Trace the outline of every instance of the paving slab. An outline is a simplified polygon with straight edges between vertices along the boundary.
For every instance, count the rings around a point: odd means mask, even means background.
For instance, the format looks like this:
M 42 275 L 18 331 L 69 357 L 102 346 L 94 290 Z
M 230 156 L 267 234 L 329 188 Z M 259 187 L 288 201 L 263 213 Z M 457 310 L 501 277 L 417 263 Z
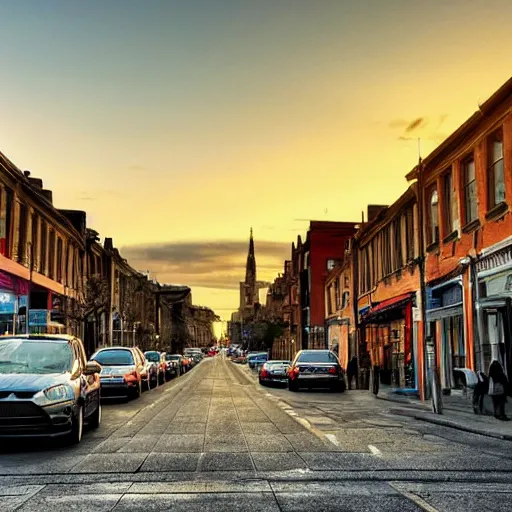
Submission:
M 200 453 L 150 453 L 140 469 L 141 472 L 170 472 L 174 471 L 179 472 L 196 471 L 200 458 Z
M 90 454 L 71 469 L 72 472 L 81 473 L 131 473 L 136 471 L 142 464 L 147 456 L 147 453 L 124 453 L 102 454 Z
M 200 462 L 200 471 L 236 471 L 253 470 L 254 468 L 251 457 L 248 453 L 205 453 Z
M 251 453 L 257 471 L 287 471 L 289 470 L 306 468 L 307 466 L 304 460 L 300 456 L 295 453 L 278 453 L 260 452 L 260 453 Z
M 121 498 L 123 494 L 81 495 L 70 495 L 66 494 L 60 495 L 38 495 L 24 502 L 22 507 L 18 509 L 21 512 L 63 512 L 67 511 L 80 512 L 108 512 L 116 505 Z
M 189 453 L 202 452 L 204 443 L 204 435 L 198 434 L 163 434 L 153 449 L 154 452 L 163 453 Z

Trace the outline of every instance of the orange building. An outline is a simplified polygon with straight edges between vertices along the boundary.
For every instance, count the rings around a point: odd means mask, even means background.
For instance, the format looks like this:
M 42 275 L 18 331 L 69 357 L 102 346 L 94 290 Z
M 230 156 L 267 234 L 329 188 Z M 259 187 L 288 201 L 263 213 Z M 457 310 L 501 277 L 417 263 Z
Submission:
M 421 294 L 419 220 L 415 186 L 411 186 L 394 204 L 381 210 L 376 217 L 361 228 L 356 235 L 354 241 L 357 251 L 357 279 L 356 283 L 360 358 L 369 355 L 372 364 L 380 367 L 380 383 L 424 397 L 424 360 L 423 327 L 420 314 Z
M 512 171 L 512 78 L 481 106 L 478 111 L 406 176 L 409 180 L 416 179 L 421 195 L 425 222 L 422 227 L 426 250 L 425 263 L 427 339 L 433 342 L 443 390 L 447 393 L 463 381 L 464 369 L 488 371 L 491 359 L 500 359 L 510 378 L 512 374 L 511 314 L 512 288 Z
M 348 240 L 346 244 L 344 257 L 342 263 L 330 271 L 326 279 L 325 288 L 325 308 L 328 348 L 338 353 L 342 367 L 346 369 L 350 358 L 357 355 L 355 318 L 352 291 L 352 282 L 353 262 L 351 249 L 352 241 Z

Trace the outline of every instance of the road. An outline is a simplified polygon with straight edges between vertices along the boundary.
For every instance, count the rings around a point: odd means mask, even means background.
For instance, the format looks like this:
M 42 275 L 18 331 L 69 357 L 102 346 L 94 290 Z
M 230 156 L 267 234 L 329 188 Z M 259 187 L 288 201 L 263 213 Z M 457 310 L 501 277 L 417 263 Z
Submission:
M 69 511 L 182 510 L 341 511 L 453 511 L 510 510 L 512 499 L 512 453 L 508 442 L 473 436 L 393 415 L 386 404 L 363 392 L 292 394 L 286 390 L 260 387 L 244 369 L 219 356 L 204 361 L 189 373 L 131 402 L 105 405 L 102 426 L 96 431 L 85 432 L 83 442 L 77 447 L 46 446 L 39 449 L 25 443 L 4 447 L 0 457 L 0 511 Z

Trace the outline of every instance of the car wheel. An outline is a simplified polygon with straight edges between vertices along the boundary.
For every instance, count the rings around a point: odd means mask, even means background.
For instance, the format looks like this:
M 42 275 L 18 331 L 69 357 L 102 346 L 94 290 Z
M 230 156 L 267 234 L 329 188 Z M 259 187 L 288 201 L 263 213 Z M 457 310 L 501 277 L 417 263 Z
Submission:
M 293 392 L 297 392 L 299 388 L 298 389 L 298 385 L 296 382 L 289 379 L 288 382 L 288 389 Z
M 265 381 L 263 381 L 260 377 L 259 380 L 259 384 L 263 386 L 266 385 Z
M 101 423 L 102 413 L 101 402 L 99 397 L 97 401 L 97 406 L 96 410 L 91 417 L 89 421 L 89 425 L 93 428 L 95 429 L 99 427 Z
M 76 414 L 72 420 L 72 429 L 69 435 L 69 440 L 70 444 L 79 444 L 82 438 L 83 432 L 83 407 L 78 405 L 78 409 Z
M 165 375 L 165 373 L 161 373 L 160 376 L 160 385 L 163 385 L 164 384 L 166 380 Z
M 136 399 L 140 397 L 142 393 L 142 382 L 139 380 L 136 387 L 133 389 L 131 393 L 131 397 L 132 399 Z

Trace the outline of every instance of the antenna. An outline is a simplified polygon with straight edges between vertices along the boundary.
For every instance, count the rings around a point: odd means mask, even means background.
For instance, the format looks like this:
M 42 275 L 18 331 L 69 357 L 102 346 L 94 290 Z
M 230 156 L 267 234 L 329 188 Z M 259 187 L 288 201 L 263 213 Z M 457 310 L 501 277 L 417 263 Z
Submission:
M 362 218 L 361 216 L 362 220 L 363 225 L 364 223 L 364 211 L 361 211 L 361 214 Z
M 420 162 L 421 160 L 421 140 L 418 136 L 418 158 Z

